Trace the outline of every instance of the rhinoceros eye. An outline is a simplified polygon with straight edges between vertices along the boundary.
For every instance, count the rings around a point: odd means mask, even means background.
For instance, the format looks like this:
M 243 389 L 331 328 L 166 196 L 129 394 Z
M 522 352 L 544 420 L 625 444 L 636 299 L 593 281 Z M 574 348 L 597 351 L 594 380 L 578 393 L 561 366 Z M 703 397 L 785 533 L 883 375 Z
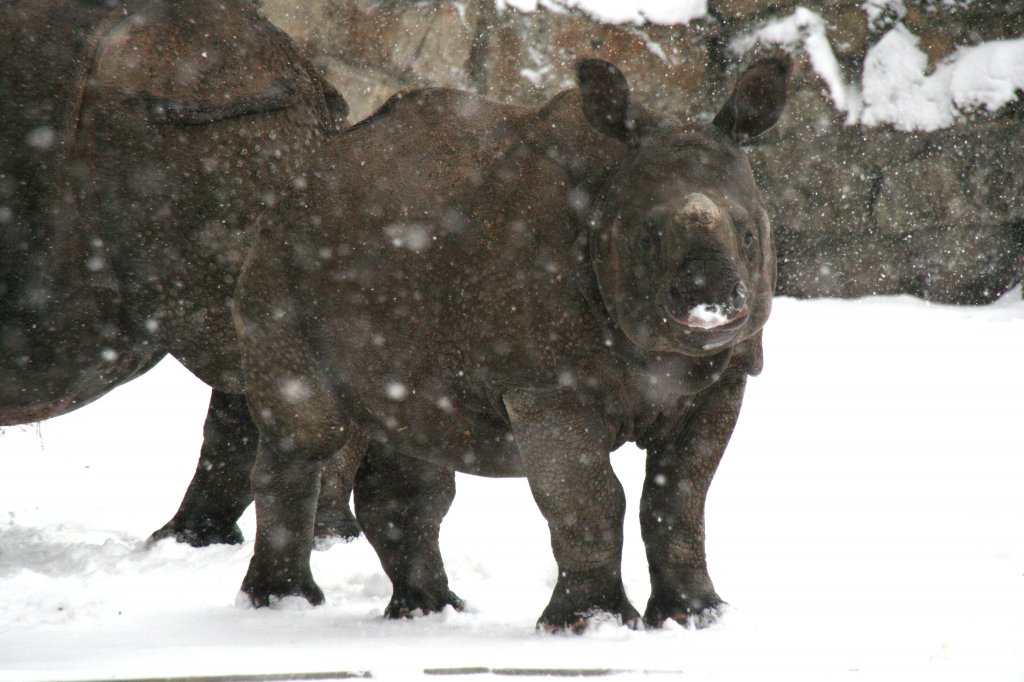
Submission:
M 744 235 L 743 240 L 744 246 L 748 247 L 752 246 L 755 240 L 755 236 L 752 231 L 747 231 Z
M 658 240 L 661 234 L 660 225 L 651 220 L 644 220 L 643 229 L 637 237 L 635 243 L 638 253 L 645 255 L 653 255 L 656 253 Z
M 651 255 L 654 253 L 656 246 L 655 241 L 651 234 L 645 233 L 638 238 L 636 243 L 638 252 L 644 255 Z

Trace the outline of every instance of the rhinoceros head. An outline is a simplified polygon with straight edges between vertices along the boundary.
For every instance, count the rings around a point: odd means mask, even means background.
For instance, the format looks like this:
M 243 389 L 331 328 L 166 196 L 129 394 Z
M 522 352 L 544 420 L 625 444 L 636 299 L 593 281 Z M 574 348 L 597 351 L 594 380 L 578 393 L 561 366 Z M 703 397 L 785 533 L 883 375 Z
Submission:
M 627 81 L 614 65 L 590 58 L 577 63 L 583 113 L 592 128 L 626 143 L 628 151 L 593 203 L 591 246 L 593 262 L 605 306 L 620 329 L 642 350 L 704 356 L 756 334 L 768 317 L 777 274 L 768 215 L 745 154 L 738 144 L 774 125 L 784 104 L 788 62 L 775 58 L 757 62 L 741 76 L 735 91 L 711 124 L 685 125 L 673 116 L 656 114 L 630 104 Z

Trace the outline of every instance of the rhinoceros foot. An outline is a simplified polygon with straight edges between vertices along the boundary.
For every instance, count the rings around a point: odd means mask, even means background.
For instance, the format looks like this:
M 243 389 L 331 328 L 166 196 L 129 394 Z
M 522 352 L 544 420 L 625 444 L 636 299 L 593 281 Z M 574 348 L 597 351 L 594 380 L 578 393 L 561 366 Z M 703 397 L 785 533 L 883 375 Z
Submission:
M 409 587 L 401 588 L 396 587 L 389 603 L 384 612 L 385 617 L 391 619 L 412 618 L 442 611 L 445 607 L 450 606 L 457 611 L 462 611 L 465 607 L 464 601 L 451 591 L 446 589 L 434 592 L 420 588 Z
M 274 566 L 269 570 L 262 570 L 255 559 L 251 563 L 240 590 L 248 596 L 250 603 L 257 608 L 268 606 L 277 601 L 286 597 L 298 596 L 307 600 L 311 605 L 316 606 L 324 603 L 325 599 L 324 595 L 307 568 L 303 570 L 288 566 Z
M 242 532 L 238 525 L 234 523 L 226 524 L 205 523 L 189 525 L 173 520 L 153 533 L 147 541 L 147 546 L 151 546 L 157 542 L 171 537 L 177 542 L 183 543 L 197 548 L 217 544 L 237 545 L 242 543 L 244 539 Z
M 670 619 L 681 625 L 698 629 L 707 627 L 717 622 L 725 611 L 726 603 L 714 592 L 701 595 L 689 595 L 681 594 L 656 596 L 652 595 L 644 615 L 644 623 L 650 627 L 661 627 Z
M 619 586 L 608 595 L 582 599 L 578 592 L 556 588 L 551 600 L 537 623 L 537 628 L 553 634 L 569 633 L 581 634 L 592 628 L 609 622 L 619 625 L 624 625 L 632 629 L 639 629 L 642 625 L 640 614 L 630 603 L 620 582 Z
M 347 508 L 341 511 L 325 513 L 318 511 L 314 528 L 315 543 L 314 547 L 319 550 L 329 548 L 339 542 L 351 542 L 360 536 L 361 530 L 356 520 Z
M 601 610 L 590 611 L 585 614 L 574 614 L 570 622 L 559 624 L 549 621 L 544 617 L 537 623 L 537 629 L 553 634 L 564 634 L 568 633 L 580 635 L 594 628 L 606 623 L 610 623 L 615 626 L 625 626 L 632 630 L 641 629 L 643 624 L 637 611 L 631 607 L 621 613 L 614 613 Z

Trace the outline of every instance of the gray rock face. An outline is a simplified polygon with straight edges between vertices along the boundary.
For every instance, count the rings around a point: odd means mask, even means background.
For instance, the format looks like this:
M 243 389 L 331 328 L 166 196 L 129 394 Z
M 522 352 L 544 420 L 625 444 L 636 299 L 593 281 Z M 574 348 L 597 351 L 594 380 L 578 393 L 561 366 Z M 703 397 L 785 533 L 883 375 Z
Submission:
M 848 79 L 855 80 L 872 45 L 899 22 L 915 35 L 931 69 L 963 46 L 1024 35 L 1024 5 L 1017 1 L 957 3 L 906 0 L 901 14 L 886 6 L 870 16 L 858 3 L 824 0 L 797 3 L 756 0 L 710 0 L 708 17 L 677 26 L 603 24 L 577 10 L 524 12 L 497 9 L 492 0 L 401 2 L 394 0 L 261 0 L 262 12 L 304 46 L 350 103 L 353 121 L 370 113 L 397 89 L 430 85 L 468 88 L 501 102 L 534 104 L 571 85 L 573 58 L 584 53 L 620 64 L 641 99 L 657 109 L 706 120 L 744 59 L 729 48 L 730 42 L 767 22 L 788 17 L 800 5 L 821 15 L 834 56 Z M 779 253 L 779 294 L 806 297 L 908 293 L 939 302 L 982 303 L 990 301 L 1020 281 L 1024 264 L 1024 108 L 1021 98 L 996 112 L 973 112 L 948 128 L 930 132 L 903 132 L 887 127 L 850 126 L 834 104 L 827 84 L 817 75 L 805 48 L 791 49 L 794 66 L 790 99 L 781 124 L 751 149 L 751 163 L 769 202 Z

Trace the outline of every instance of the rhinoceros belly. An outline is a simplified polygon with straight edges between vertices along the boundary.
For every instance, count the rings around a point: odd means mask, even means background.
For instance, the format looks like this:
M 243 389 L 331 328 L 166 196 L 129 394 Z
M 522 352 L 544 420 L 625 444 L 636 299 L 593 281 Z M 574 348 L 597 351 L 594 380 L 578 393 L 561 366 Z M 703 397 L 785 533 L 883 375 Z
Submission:
M 463 402 L 451 393 L 412 389 L 397 380 L 385 385 L 379 397 L 374 390 L 346 401 L 351 412 L 364 415 L 362 425 L 374 439 L 398 454 L 419 458 L 465 473 L 496 477 L 512 477 L 524 475 L 515 442 L 510 428 L 500 415 Z

